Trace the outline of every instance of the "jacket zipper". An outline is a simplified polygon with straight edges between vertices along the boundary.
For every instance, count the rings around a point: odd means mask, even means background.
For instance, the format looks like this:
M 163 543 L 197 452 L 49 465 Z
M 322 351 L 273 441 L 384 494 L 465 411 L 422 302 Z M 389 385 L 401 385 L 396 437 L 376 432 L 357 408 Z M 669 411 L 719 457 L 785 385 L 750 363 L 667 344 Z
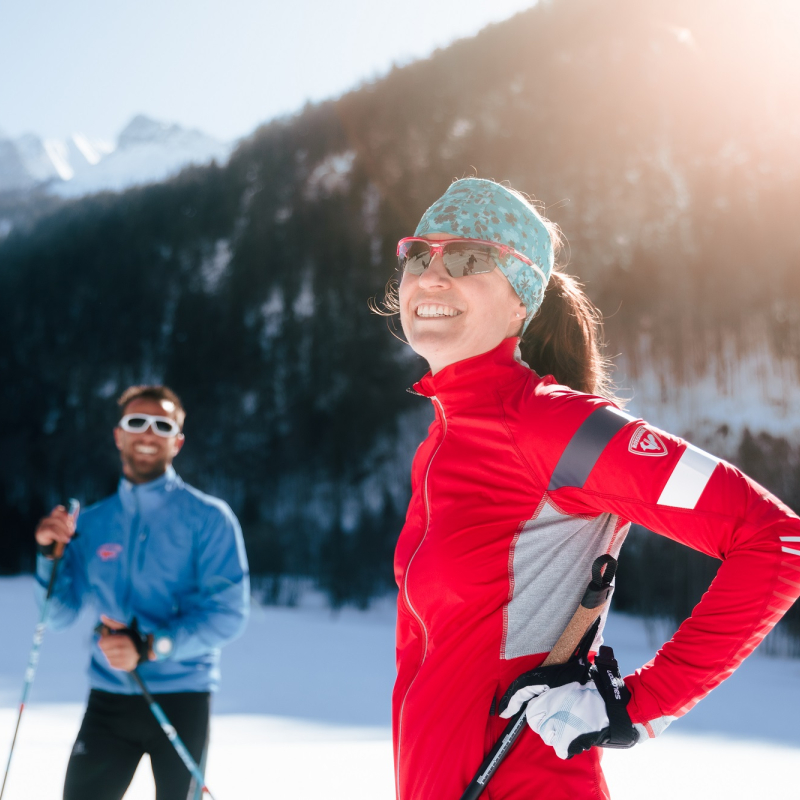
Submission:
M 128 534 L 128 545 L 126 557 L 126 577 L 124 593 L 124 601 L 122 612 L 128 619 L 123 620 L 126 624 L 130 624 L 131 610 L 130 605 L 130 601 L 132 593 L 133 570 L 141 521 L 141 511 L 138 493 L 135 486 L 132 491 L 135 504 L 135 512 Z
M 401 798 L 400 785 L 400 775 L 402 728 L 403 716 L 406 699 L 426 658 L 428 642 L 428 632 L 422 619 L 411 602 L 408 591 L 408 576 L 412 564 L 416 555 L 419 551 L 427 536 L 430 524 L 430 500 L 428 490 L 428 478 L 431 466 L 447 434 L 447 421 L 443 406 L 435 395 L 430 398 L 437 406 L 441 414 L 443 431 L 441 440 L 434 451 L 427 465 L 424 479 L 423 490 L 426 512 L 426 524 L 425 531 L 406 568 L 403 583 L 403 593 L 408 607 L 418 622 L 423 631 L 425 644 L 423 654 L 414 677 L 410 683 L 402 701 L 399 715 L 396 778 L 396 789 L 398 800 Z

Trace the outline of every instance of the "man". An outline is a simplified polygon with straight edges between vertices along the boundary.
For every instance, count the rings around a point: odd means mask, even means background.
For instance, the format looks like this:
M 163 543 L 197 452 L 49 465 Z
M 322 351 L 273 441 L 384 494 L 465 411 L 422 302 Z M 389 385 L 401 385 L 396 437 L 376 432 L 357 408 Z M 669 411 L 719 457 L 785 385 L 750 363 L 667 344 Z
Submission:
M 198 764 L 203 760 L 208 737 L 210 693 L 217 689 L 219 678 L 219 648 L 241 634 L 248 614 L 249 592 L 248 569 L 239 522 L 226 504 L 183 483 L 171 465 L 183 444 L 184 410 L 177 395 L 165 386 L 132 386 L 118 399 L 122 417 L 113 432 L 124 472 L 117 493 L 82 512 L 76 527 L 63 507 L 57 507 L 39 523 L 35 534 L 40 553 L 37 563 L 37 598 L 42 601 L 53 565 L 51 553 L 58 544 L 66 546 L 51 601 L 50 626 L 59 630 L 74 621 L 85 604 L 93 604 L 99 625 L 92 649 L 88 706 L 67 769 L 63 800 L 120 800 L 128 787 L 143 753 L 149 753 L 159 800 L 183 800 L 193 792 L 191 776 L 142 698 L 129 672 L 136 668 Z

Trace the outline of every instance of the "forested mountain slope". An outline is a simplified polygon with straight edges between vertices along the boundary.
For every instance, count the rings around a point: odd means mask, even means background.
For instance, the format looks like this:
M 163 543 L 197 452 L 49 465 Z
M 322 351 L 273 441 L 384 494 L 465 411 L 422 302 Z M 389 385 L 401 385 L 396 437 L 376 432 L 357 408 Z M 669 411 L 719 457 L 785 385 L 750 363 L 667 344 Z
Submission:
M 391 552 L 408 497 L 408 463 L 430 415 L 423 400 L 404 391 L 425 369 L 366 307 L 392 273 L 396 240 L 412 232 L 421 213 L 457 177 L 471 174 L 503 180 L 539 198 L 570 240 L 570 266 L 608 317 L 607 334 L 632 410 L 740 464 L 796 508 L 800 506 L 800 378 L 800 54 L 800 14 L 791 0 L 551 0 L 343 96 L 264 126 L 241 144 L 225 167 L 191 168 L 166 184 L 73 202 L 0 243 L 0 520 L 0 563 L 8 571 L 31 567 L 30 526 L 46 507 L 70 493 L 92 501 L 114 488 L 117 461 L 110 438 L 115 396 L 130 381 L 163 380 L 180 392 L 188 406 L 187 444 L 177 466 L 188 481 L 228 499 L 243 521 L 254 573 L 312 576 L 337 600 L 363 600 L 391 584 Z M 619 601 L 639 609 L 638 580 L 654 582 L 635 565 L 652 561 L 672 596 L 654 598 L 649 609 L 680 612 L 695 596 L 710 566 L 683 568 L 678 546 L 654 553 L 635 539 Z

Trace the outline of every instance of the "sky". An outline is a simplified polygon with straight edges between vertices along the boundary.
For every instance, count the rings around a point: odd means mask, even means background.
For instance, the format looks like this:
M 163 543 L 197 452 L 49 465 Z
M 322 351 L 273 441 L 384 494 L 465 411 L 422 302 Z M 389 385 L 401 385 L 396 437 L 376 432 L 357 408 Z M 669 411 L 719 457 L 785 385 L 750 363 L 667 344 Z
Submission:
M 111 141 L 136 113 L 200 129 L 225 141 L 249 134 L 260 123 L 301 108 L 304 103 L 338 95 L 360 83 L 386 73 L 393 64 L 402 65 L 533 5 L 533 0 L 208 0 L 0 0 L 0 132 L 13 138 L 29 131 L 43 137 L 65 137 L 75 132 Z

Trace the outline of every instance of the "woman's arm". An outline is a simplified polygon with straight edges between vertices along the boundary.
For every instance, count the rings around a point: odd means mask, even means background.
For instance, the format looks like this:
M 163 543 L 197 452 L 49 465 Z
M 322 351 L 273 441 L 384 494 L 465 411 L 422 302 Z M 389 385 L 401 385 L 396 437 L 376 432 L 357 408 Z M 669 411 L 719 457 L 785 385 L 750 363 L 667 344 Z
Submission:
M 577 430 L 552 476 L 550 497 L 567 513 L 611 512 L 723 561 L 718 574 L 694 611 L 652 661 L 625 680 L 633 696 L 628 708 L 633 723 L 641 723 L 652 737 L 673 719 L 683 714 L 736 669 L 800 595 L 800 519 L 787 506 L 734 467 L 640 421 L 622 418 L 611 406 L 594 410 Z M 579 464 L 589 459 L 588 469 L 571 470 L 563 459 Z

